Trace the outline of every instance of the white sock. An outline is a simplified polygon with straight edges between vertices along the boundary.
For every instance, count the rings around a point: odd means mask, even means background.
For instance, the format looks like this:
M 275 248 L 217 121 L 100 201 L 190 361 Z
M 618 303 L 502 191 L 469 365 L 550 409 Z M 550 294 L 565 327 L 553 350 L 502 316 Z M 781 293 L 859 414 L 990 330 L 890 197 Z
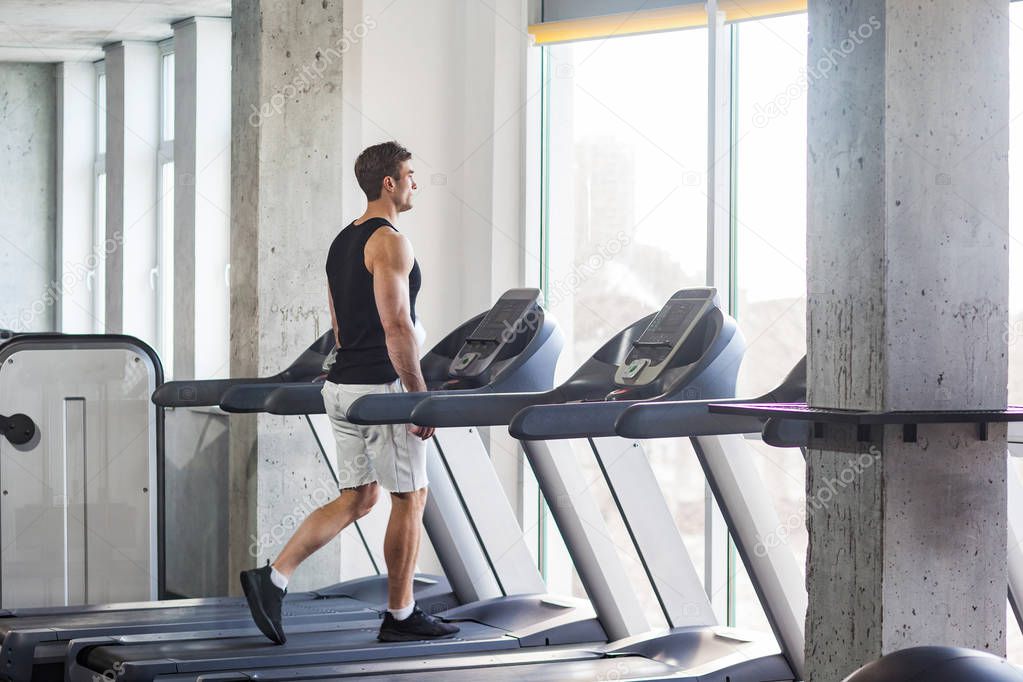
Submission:
M 272 583 L 281 590 L 286 590 L 289 580 L 286 576 L 279 572 L 276 568 L 271 565 L 271 569 L 270 578 Z
M 396 621 L 401 621 L 407 619 L 412 613 L 416 604 L 414 601 L 405 607 L 396 609 L 388 608 L 388 611 Z

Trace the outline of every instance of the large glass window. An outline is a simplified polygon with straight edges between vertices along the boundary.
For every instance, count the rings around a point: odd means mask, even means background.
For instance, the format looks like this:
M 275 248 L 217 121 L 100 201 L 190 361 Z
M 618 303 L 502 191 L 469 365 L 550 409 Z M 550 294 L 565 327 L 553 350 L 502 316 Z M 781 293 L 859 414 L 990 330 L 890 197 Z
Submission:
M 740 23 L 733 30 L 737 41 L 736 142 L 735 212 L 737 319 L 748 343 L 740 374 L 738 395 L 759 395 L 778 385 L 789 370 L 806 354 L 806 84 L 807 14 Z M 807 537 L 805 522 L 805 463 L 800 449 L 776 450 L 756 438 L 749 438 L 751 462 L 756 464 L 767 489 L 771 491 L 783 528 L 784 539 L 802 563 L 806 553 Z M 769 626 L 742 563 L 736 560 L 736 625 L 766 630 Z
M 707 33 L 694 30 L 554 46 L 545 49 L 543 226 L 545 251 L 544 284 L 550 307 L 567 332 L 567 346 L 558 369 L 560 381 L 616 330 L 658 307 L 675 289 L 704 285 L 706 253 Z M 739 395 L 756 395 L 776 386 L 806 353 L 806 291 L 807 15 L 800 14 L 734 24 L 733 103 L 733 259 L 734 313 L 749 344 L 739 378 Z M 1010 322 L 1008 327 L 1011 403 L 1023 403 L 1023 192 L 1017 191 L 1023 172 L 1023 3 L 1012 3 L 1012 29 Z M 801 451 L 772 449 L 750 436 L 750 458 L 772 496 L 781 522 L 778 536 L 802 563 L 807 553 L 805 463 Z M 699 571 L 704 551 L 703 476 L 685 442 L 644 442 Z M 766 630 L 769 626 L 741 562 L 733 556 L 732 621 L 738 626 Z M 1008 631 L 1010 659 L 1023 663 L 1023 637 L 1011 613 Z M 576 444 L 579 466 L 587 468 L 585 444 Z M 1016 429 L 1017 449 L 1023 455 L 1023 429 Z M 1012 460 L 1022 476 L 1023 458 Z M 571 574 L 562 564 L 554 574 Z M 556 555 L 557 537 L 549 541 Z
M 1023 3 L 1013 3 L 1010 7 L 1011 16 L 1010 35 L 1010 153 L 1009 157 L 1010 175 L 1010 279 L 1009 324 L 1006 335 L 1009 346 L 1009 403 L 1023 404 L 1023 193 L 1021 189 L 1023 185 Z M 1009 660 L 1017 664 L 1023 663 L 1023 635 L 1013 612 L 1008 609 L 1007 639 Z M 1010 424 L 1010 451 L 1013 455 L 1011 474 L 1023 477 L 1023 428 Z
M 174 313 L 173 279 L 174 235 L 174 151 L 175 59 L 171 43 L 161 43 L 160 124 L 161 138 L 158 156 L 157 193 L 157 262 L 153 279 L 157 303 L 157 332 L 159 351 L 167 378 L 173 377 Z
M 1008 329 L 1010 378 L 1009 385 L 1009 401 L 1015 404 L 1023 404 L 1023 190 L 1023 133 L 1023 3 L 1014 2 L 1010 5 L 1011 19 L 1011 31 L 1010 38 L 1011 52 L 1010 75 L 1011 79 L 1010 128 L 1010 299 L 1010 324 Z
M 697 29 L 548 47 L 544 56 L 547 85 L 545 93 L 545 288 L 549 306 L 568 337 L 558 367 L 558 381 L 563 380 L 615 333 L 658 308 L 677 290 L 706 284 L 707 60 L 707 30 Z M 687 441 L 653 441 L 643 444 L 699 572 L 703 570 L 705 484 L 699 466 Z M 635 585 L 648 584 L 586 441 L 573 442 L 576 458 L 603 510 Z M 556 539 L 551 537 L 547 554 L 551 588 L 558 591 L 571 571 Z M 663 623 L 651 591 L 639 590 L 652 624 Z M 637 456 L 631 447 L 622 449 L 616 456 Z M 577 580 L 572 586 L 579 597 L 583 595 Z

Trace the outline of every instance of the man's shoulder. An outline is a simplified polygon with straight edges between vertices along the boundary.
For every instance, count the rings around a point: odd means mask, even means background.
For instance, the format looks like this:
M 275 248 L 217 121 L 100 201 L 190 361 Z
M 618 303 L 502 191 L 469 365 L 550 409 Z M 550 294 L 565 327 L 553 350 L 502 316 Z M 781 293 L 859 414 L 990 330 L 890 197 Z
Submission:
M 389 263 L 395 267 L 401 267 L 412 261 L 414 257 L 411 243 L 406 236 L 392 229 L 377 229 L 366 243 L 366 254 L 369 262 L 384 262 Z

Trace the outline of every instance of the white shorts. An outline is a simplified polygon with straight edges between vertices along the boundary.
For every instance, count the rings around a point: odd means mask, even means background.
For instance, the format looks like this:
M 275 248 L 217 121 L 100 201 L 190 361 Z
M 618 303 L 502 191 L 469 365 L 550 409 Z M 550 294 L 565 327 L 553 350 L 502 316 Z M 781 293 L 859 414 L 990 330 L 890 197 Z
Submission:
M 406 424 L 383 425 L 359 425 L 349 422 L 346 416 L 347 410 L 356 399 L 365 395 L 404 392 L 400 379 L 388 384 L 337 384 L 327 381 L 321 391 L 336 443 L 338 466 L 337 473 L 341 490 L 377 482 L 388 491 L 397 493 L 414 491 L 428 486 L 426 470 L 426 442 L 410 433 Z

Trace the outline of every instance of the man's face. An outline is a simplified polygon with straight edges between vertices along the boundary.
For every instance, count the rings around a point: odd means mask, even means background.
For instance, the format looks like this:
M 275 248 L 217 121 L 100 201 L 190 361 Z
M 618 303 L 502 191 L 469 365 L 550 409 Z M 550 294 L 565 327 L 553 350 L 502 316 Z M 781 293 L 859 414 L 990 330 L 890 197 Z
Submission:
M 399 170 L 398 177 L 393 194 L 394 201 L 399 211 L 403 212 L 411 209 L 413 192 L 418 188 L 414 180 L 414 171 L 409 160 L 401 162 Z

